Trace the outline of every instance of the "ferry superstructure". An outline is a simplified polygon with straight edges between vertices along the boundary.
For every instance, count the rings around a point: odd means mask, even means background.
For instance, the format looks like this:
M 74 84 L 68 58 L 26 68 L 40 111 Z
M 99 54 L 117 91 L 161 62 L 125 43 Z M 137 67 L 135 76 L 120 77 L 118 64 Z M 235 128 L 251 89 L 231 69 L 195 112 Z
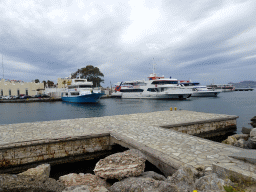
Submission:
M 101 92 L 100 88 L 93 88 L 93 83 L 88 81 L 86 80 L 88 79 L 72 79 L 71 85 L 69 85 L 65 92 L 62 92 L 61 99 L 62 97 L 62 101 L 66 102 L 77 103 L 94 103 L 98 102 L 100 98 L 105 94 Z
M 231 84 L 210 84 L 212 85 L 207 85 L 207 88 L 210 89 L 217 90 L 221 90 L 223 92 L 230 92 L 235 90 L 235 87 Z
M 136 99 L 140 98 L 147 99 L 184 99 L 189 98 L 192 94 L 192 90 L 190 89 L 186 89 L 180 85 L 178 84 L 178 80 L 173 78 L 164 78 L 164 76 L 160 77 L 157 77 L 155 73 L 151 73 L 147 80 L 143 80 L 129 81 L 119 82 L 115 89 L 115 93 L 112 93 L 112 96 L 120 97 L 126 99 Z

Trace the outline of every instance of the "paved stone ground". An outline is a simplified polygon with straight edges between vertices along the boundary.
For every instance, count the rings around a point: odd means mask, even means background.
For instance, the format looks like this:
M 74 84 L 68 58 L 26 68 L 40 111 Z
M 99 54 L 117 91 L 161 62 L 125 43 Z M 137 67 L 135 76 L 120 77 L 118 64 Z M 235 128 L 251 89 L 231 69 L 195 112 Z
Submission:
M 236 159 L 228 157 L 234 153 L 239 153 L 247 150 L 215 142 L 166 129 L 160 127 L 158 126 L 186 123 L 200 121 L 211 120 L 223 118 L 231 118 L 236 116 L 213 114 L 180 110 L 178 111 L 163 111 L 148 113 L 99 117 L 52 121 L 3 125 L 0 126 L 0 147 L 11 145 L 18 142 L 22 142 L 34 140 L 49 139 L 55 139 L 67 137 L 82 136 L 94 134 L 109 133 L 113 133 L 128 138 L 157 151 L 169 157 L 185 164 L 191 165 L 195 167 L 202 165 L 206 167 L 206 170 L 211 171 L 214 163 L 229 168 L 239 170 L 247 174 L 254 174 L 256 179 L 256 166 L 252 164 Z M 256 150 L 249 150 L 252 152 Z

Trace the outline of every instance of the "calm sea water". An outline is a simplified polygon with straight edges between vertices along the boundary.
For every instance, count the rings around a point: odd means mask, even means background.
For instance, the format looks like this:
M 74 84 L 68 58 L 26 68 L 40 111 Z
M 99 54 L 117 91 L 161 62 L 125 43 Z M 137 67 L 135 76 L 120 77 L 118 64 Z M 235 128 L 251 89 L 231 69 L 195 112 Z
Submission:
M 252 117 L 256 115 L 256 91 L 242 92 L 220 93 L 218 97 L 214 98 L 209 97 L 201 98 L 193 97 L 187 100 L 158 100 L 136 99 L 101 99 L 99 103 L 95 104 L 75 104 L 62 102 L 44 103 L 46 102 L 38 103 L 0 103 L 0 124 L 8 124 L 28 122 L 45 121 L 65 119 L 84 118 L 92 117 L 109 116 L 125 114 L 159 111 L 167 110 L 171 107 L 179 109 L 201 112 L 235 115 L 240 116 L 237 120 L 237 132 L 240 133 L 243 126 L 246 127 L 252 127 L 249 124 Z

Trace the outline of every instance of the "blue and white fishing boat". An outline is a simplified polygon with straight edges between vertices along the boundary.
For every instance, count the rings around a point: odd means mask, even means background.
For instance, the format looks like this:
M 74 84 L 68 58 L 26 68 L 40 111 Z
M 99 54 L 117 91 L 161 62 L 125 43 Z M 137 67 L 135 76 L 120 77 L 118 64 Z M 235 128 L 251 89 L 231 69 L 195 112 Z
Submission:
M 69 85 L 65 92 L 62 92 L 61 99 L 62 97 L 62 101 L 66 102 L 79 103 L 94 103 L 98 102 L 100 98 L 105 94 L 103 93 L 102 93 L 100 88 L 93 88 L 93 83 L 88 81 L 86 80 L 88 79 L 72 79 L 71 85 Z

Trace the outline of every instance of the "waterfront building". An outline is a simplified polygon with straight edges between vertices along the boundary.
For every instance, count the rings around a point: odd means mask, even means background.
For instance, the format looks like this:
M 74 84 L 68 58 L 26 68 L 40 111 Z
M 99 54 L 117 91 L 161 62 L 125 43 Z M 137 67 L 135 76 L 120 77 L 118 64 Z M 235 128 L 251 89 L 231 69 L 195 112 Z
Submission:
M 0 96 L 9 96 L 7 95 L 14 96 L 19 96 L 20 94 L 29 95 L 36 95 L 42 93 L 42 92 L 44 89 L 44 83 L 26 82 L 18 80 L 9 80 L 1 79 L 0 82 Z
M 72 79 L 70 78 L 58 78 L 58 83 L 57 81 L 58 87 L 59 88 L 67 88 L 68 85 L 71 85 Z

